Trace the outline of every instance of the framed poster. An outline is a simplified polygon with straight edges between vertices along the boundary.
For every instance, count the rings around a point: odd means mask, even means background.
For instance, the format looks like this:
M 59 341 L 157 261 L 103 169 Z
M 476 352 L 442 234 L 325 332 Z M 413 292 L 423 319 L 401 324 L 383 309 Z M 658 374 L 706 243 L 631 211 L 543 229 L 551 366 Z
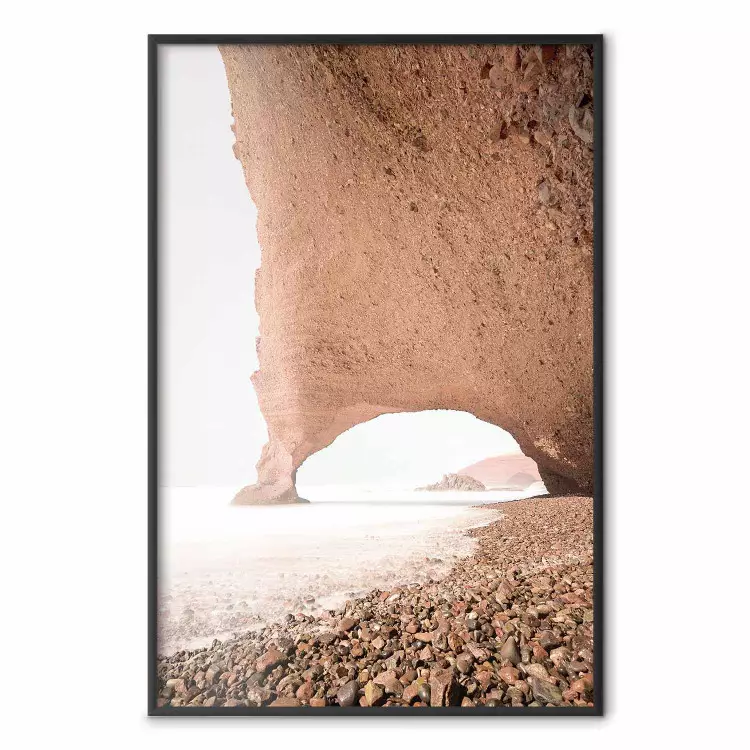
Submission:
M 282 37 L 205 35 L 149 37 L 150 325 L 150 415 L 149 714 L 161 715 L 458 713 L 602 715 L 602 204 L 602 36 Z

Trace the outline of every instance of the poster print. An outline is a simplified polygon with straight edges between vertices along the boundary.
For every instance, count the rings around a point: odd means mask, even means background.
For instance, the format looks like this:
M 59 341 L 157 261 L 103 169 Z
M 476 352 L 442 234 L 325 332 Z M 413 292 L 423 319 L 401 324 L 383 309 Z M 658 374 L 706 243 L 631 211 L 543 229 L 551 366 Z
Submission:
M 151 521 L 149 710 L 153 715 L 459 712 L 601 714 L 601 37 L 355 38 L 151 37 Z

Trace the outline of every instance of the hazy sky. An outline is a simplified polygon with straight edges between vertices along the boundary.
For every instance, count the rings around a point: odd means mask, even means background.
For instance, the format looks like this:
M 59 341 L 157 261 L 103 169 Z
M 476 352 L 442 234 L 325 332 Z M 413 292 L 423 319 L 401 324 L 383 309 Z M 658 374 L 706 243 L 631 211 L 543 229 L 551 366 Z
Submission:
M 161 484 L 169 486 L 242 485 L 255 479 L 254 466 L 268 435 L 249 377 L 258 366 L 254 347 L 258 326 L 254 303 L 254 273 L 261 260 L 255 232 L 255 210 L 246 188 L 240 163 L 234 158 L 231 108 L 223 65 L 216 46 L 170 46 L 160 45 L 161 103 L 160 178 L 160 322 L 162 358 L 160 362 L 161 436 Z
M 254 305 L 254 273 L 261 260 L 255 229 L 255 209 L 246 189 L 240 163 L 234 158 L 231 107 L 223 65 L 216 46 L 160 46 L 160 285 L 160 379 L 161 485 L 240 487 L 256 480 L 255 466 L 268 433 L 249 378 L 258 365 L 254 347 L 259 325 Z M 298 474 L 299 484 L 346 483 L 354 481 L 428 481 L 487 456 L 517 451 L 517 444 L 508 434 L 465 413 L 441 411 L 382 416 L 342 434 L 329 448 L 308 459 Z
M 308 458 L 297 473 L 297 485 L 335 483 L 348 484 L 357 483 L 416 486 L 439 480 L 444 473 L 453 472 L 489 456 L 518 452 L 518 445 L 510 434 L 465 412 L 441 410 L 382 415 L 369 422 L 357 425 L 338 437 L 332 445 Z

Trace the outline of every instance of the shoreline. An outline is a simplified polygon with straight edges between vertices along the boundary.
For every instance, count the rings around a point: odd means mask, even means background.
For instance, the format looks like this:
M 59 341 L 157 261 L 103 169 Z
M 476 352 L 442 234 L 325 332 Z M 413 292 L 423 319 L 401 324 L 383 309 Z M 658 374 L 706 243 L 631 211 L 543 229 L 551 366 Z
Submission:
M 158 593 L 157 656 L 166 656 L 182 650 L 195 650 L 280 621 L 289 613 L 319 616 L 375 589 L 388 590 L 408 584 L 431 583 L 447 575 L 459 559 L 472 555 L 478 544 L 465 533 L 469 529 L 498 519 L 498 510 L 485 510 L 464 493 L 448 493 L 448 498 L 432 493 L 351 492 L 351 488 L 324 487 L 309 506 L 238 509 L 210 494 L 179 493 L 164 501 L 172 522 L 173 535 L 163 544 Z M 500 493 L 479 501 L 483 506 L 506 500 Z M 413 503 L 409 496 L 425 496 Z
M 479 543 L 474 554 L 461 560 L 439 581 L 373 591 L 321 616 L 289 615 L 282 621 L 196 651 L 181 651 L 158 660 L 158 706 L 252 707 L 343 706 L 593 706 L 593 501 L 587 496 L 545 496 L 481 506 L 501 511 L 501 518 L 466 532 Z

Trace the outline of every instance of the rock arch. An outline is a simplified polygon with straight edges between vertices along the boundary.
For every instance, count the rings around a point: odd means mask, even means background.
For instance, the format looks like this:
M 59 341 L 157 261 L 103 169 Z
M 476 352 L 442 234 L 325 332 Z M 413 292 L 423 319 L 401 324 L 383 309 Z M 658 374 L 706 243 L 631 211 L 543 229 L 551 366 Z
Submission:
M 256 207 L 262 262 L 256 277 L 256 306 L 260 317 L 259 370 L 252 378 L 270 435 L 258 465 L 258 483 L 239 492 L 235 503 L 296 502 L 295 473 L 302 462 L 355 424 L 389 412 L 449 409 L 469 412 L 510 432 L 526 455 L 534 459 L 550 492 L 593 490 L 592 266 L 593 176 L 590 138 L 592 79 L 590 51 L 585 47 L 533 48 L 434 46 L 293 46 L 232 45 L 221 48 L 232 98 L 237 153 Z

